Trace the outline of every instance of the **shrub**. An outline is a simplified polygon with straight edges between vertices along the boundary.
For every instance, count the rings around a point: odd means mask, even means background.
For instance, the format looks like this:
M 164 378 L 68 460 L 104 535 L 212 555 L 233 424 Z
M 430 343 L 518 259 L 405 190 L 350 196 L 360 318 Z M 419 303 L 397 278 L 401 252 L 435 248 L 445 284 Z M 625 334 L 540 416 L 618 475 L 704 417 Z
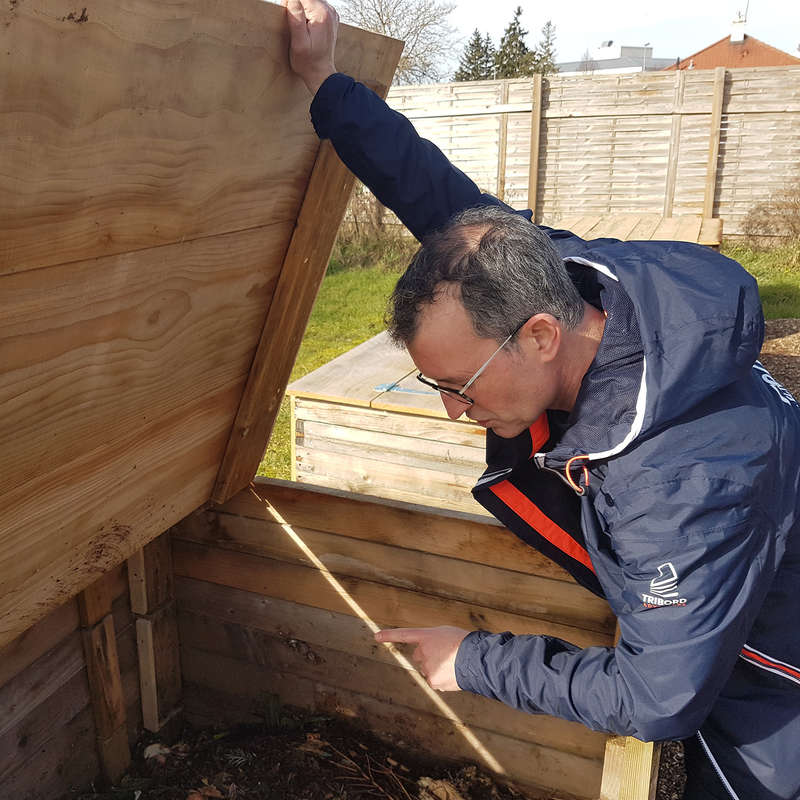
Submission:
M 795 178 L 787 182 L 784 188 L 772 195 L 767 201 L 759 203 L 751 208 L 743 222 L 743 230 L 747 243 L 754 248 L 778 244 L 800 247 L 800 172 Z

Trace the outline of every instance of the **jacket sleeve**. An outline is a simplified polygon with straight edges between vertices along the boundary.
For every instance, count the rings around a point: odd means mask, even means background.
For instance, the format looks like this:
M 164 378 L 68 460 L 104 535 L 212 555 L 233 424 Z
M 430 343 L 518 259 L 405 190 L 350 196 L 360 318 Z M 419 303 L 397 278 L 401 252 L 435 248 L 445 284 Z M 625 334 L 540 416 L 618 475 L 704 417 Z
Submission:
M 712 507 L 698 513 L 690 503 L 682 508 L 677 497 L 680 483 L 662 486 L 661 500 L 654 500 L 652 487 L 633 498 L 609 534 L 620 573 L 601 579 L 620 623 L 620 640 L 616 647 L 580 648 L 553 637 L 472 632 L 460 645 L 456 662 L 456 676 L 460 687 L 530 712 L 541 712 L 582 723 L 591 728 L 649 740 L 679 739 L 694 734 L 704 722 L 732 670 L 776 570 L 780 556 L 774 524 L 758 508 L 739 507 L 729 485 L 706 486 Z M 652 588 L 665 592 L 662 575 L 671 576 L 670 564 L 678 580 L 669 605 Z M 646 521 L 662 517 L 665 530 L 660 532 Z M 666 531 L 671 519 L 676 524 L 677 534 Z
M 454 214 L 464 209 L 484 205 L 505 205 L 491 195 L 483 194 L 472 180 L 453 165 L 433 143 L 420 137 L 408 119 L 391 109 L 371 90 L 344 74 L 333 74 L 321 85 L 311 105 L 312 122 L 319 137 L 330 139 L 338 155 L 351 171 L 374 193 L 378 200 L 394 212 L 418 240 L 440 227 Z M 530 220 L 530 212 L 520 212 Z

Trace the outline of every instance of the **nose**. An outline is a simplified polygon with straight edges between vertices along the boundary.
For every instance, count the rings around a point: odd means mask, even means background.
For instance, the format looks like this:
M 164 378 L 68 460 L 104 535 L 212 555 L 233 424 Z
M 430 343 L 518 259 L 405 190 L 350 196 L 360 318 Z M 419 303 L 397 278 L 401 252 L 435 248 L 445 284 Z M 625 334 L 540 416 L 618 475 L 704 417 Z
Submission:
M 445 408 L 446 413 L 451 420 L 456 420 L 466 411 L 467 407 L 464 403 L 456 399 L 445 393 L 440 393 L 440 397 Z

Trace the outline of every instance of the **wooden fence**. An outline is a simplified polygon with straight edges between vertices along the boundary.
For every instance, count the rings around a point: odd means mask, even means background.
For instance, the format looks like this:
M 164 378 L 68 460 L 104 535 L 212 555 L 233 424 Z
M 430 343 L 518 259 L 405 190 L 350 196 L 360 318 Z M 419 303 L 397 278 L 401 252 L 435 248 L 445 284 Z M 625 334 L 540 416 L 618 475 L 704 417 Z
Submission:
M 657 212 L 664 215 L 699 214 L 724 218 L 726 234 L 739 234 L 749 209 L 785 188 L 787 180 L 800 178 L 800 67 L 677 71 L 624 75 L 557 76 L 510 80 L 395 87 L 389 92 L 388 103 L 411 119 L 420 134 L 434 142 L 485 190 L 497 195 L 516 208 L 534 208 L 537 221 L 553 221 L 569 213 Z

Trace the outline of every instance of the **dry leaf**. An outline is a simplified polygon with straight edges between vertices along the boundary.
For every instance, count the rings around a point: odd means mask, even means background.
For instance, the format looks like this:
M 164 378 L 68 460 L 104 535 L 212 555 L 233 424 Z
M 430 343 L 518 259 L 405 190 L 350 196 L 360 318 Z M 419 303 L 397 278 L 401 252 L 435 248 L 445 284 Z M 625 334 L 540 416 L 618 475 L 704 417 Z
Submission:
M 171 753 L 171 749 L 168 747 L 160 743 L 153 743 L 145 748 L 144 753 L 144 759 L 158 758 L 161 763 L 165 763 L 163 757 Z
M 437 780 L 426 777 L 421 777 L 417 783 L 420 789 L 419 800 L 466 800 L 448 780 Z

